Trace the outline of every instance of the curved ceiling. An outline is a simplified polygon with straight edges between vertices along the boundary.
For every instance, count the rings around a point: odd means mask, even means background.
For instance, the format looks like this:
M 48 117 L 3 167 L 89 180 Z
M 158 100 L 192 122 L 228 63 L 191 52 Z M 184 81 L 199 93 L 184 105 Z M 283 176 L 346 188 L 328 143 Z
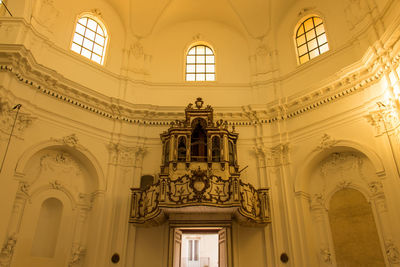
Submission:
M 155 28 L 161 29 L 175 23 L 196 20 L 203 20 L 214 21 L 225 24 L 235 28 L 241 32 L 245 31 L 245 33 L 254 38 L 260 38 L 268 34 L 271 27 L 271 17 L 275 14 L 281 14 L 281 11 L 284 6 L 288 7 L 293 0 L 286 1 L 276 0 L 174 0 L 128 0 L 124 1 L 118 0 L 106 0 L 111 4 L 118 13 L 124 22 L 130 29 L 133 35 L 140 37 L 146 37 L 152 34 Z

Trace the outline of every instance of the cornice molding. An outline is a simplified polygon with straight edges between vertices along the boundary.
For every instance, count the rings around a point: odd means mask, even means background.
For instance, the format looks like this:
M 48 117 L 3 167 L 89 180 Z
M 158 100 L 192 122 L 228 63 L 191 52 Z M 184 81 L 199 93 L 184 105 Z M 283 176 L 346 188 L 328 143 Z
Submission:
M 37 91 L 63 102 L 70 104 L 108 119 L 121 121 L 129 124 L 148 125 L 169 125 L 170 121 L 183 115 L 179 107 L 162 107 L 151 105 L 134 104 L 114 97 L 109 97 L 70 80 L 53 70 L 38 64 L 31 53 L 22 45 L 1 44 L 0 49 L 0 72 L 8 72 L 13 74 L 16 79 Z M 383 49 L 384 45 L 379 47 L 384 52 L 370 48 L 361 60 L 330 77 L 339 77 L 312 90 L 272 102 L 260 105 L 251 105 L 233 108 L 228 111 L 224 108 L 220 109 L 225 111 L 215 113 L 229 120 L 229 125 L 238 125 L 247 126 L 261 124 L 269 124 L 297 117 L 312 110 L 361 91 L 368 87 L 380 81 L 387 65 L 399 65 L 400 51 L 391 51 L 397 42 L 391 41 L 391 49 Z

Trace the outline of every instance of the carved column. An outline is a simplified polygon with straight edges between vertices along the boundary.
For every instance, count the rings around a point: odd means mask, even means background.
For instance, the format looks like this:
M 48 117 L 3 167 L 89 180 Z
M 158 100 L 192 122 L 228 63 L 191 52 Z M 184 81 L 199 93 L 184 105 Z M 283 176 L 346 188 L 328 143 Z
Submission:
M 325 200 L 322 194 L 314 194 L 311 198 L 311 212 L 315 227 L 316 241 L 318 245 L 317 250 L 319 250 L 319 262 L 320 266 L 328 266 L 334 263 L 334 253 L 333 242 L 331 238 L 330 228 L 328 214 L 326 207 L 324 205 Z
M 383 184 L 379 181 L 373 181 L 368 184 L 371 193 L 371 197 L 373 208 L 375 212 L 376 218 L 376 224 L 383 240 L 384 244 L 385 253 L 384 254 L 387 261 L 391 266 L 400 266 L 400 255 L 398 247 L 393 241 L 392 227 L 390 223 L 390 218 L 388 212 L 385 196 L 383 190 Z
M 29 198 L 29 185 L 24 182 L 20 182 L 18 191 L 17 191 L 11 215 L 9 220 L 9 224 L 7 232 L 7 237 L 4 243 L 0 252 L 0 267 L 6 267 L 10 266 L 12 258 L 17 241 L 17 236 L 19 232 L 21 224 L 23 214 L 26 203 Z
M 80 266 L 83 262 L 83 258 L 86 252 L 84 244 L 84 237 L 87 230 L 87 218 L 90 211 L 92 207 L 92 195 L 88 194 L 80 194 L 79 197 L 78 209 L 76 217 L 76 222 L 74 235 L 72 247 L 71 254 L 68 266 Z

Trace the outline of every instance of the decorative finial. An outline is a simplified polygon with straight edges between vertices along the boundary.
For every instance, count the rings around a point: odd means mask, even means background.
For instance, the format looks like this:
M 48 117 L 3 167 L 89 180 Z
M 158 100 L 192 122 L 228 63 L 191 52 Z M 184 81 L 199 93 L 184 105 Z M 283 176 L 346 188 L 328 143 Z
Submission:
M 204 102 L 201 97 L 198 97 L 195 102 L 195 104 L 198 109 L 202 108 Z

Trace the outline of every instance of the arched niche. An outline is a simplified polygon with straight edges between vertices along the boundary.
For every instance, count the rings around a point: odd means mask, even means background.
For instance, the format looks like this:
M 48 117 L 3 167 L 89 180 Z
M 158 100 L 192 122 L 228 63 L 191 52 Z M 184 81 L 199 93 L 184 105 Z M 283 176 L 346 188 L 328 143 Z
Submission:
M 353 190 L 362 195 L 369 206 L 373 219 L 378 223 L 373 223 L 373 227 L 378 237 L 378 245 L 375 249 L 383 250 L 385 241 L 383 235 L 388 228 L 385 211 L 378 211 L 376 207 L 378 206 L 377 201 L 385 201 L 382 179 L 384 175 L 384 171 L 382 163 L 379 157 L 367 147 L 354 142 L 340 140 L 336 142 L 336 146 L 314 150 L 308 154 L 307 159 L 300 169 L 295 179 L 295 186 L 297 206 L 297 211 L 299 215 L 299 230 L 307 233 L 307 239 L 303 238 L 302 242 L 306 251 L 310 252 L 307 264 L 311 265 L 326 266 L 336 263 L 334 240 L 336 234 L 331 227 L 329 215 L 330 203 L 332 198 L 338 192 L 342 190 Z
M 356 154 L 361 155 L 367 159 L 373 167 L 374 171 L 377 176 L 382 176 L 386 173 L 381 159 L 372 149 L 365 145 L 360 144 L 356 142 L 347 140 L 338 140 L 335 146 L 329 148 L 323 149 L 315 149 L 311 151 L 305 156 L 305 160 L 299 169 L 295 178 L 295 192 L 300 192 L 309 193 L 307 188 L 310 183 L 310 180 L 312 176 L 312 172 L 317 168 L 320 163 L 330 155 L 334 153 L 351 152 Z
M 335 253 L 337 266 L 385 266 L 385 261 L 383 256 L 374 216 L 370 204 L 360 191 L 350 188 L 343 188 L 333 194 L 329 202 L 328 218 L 331 230 Z

